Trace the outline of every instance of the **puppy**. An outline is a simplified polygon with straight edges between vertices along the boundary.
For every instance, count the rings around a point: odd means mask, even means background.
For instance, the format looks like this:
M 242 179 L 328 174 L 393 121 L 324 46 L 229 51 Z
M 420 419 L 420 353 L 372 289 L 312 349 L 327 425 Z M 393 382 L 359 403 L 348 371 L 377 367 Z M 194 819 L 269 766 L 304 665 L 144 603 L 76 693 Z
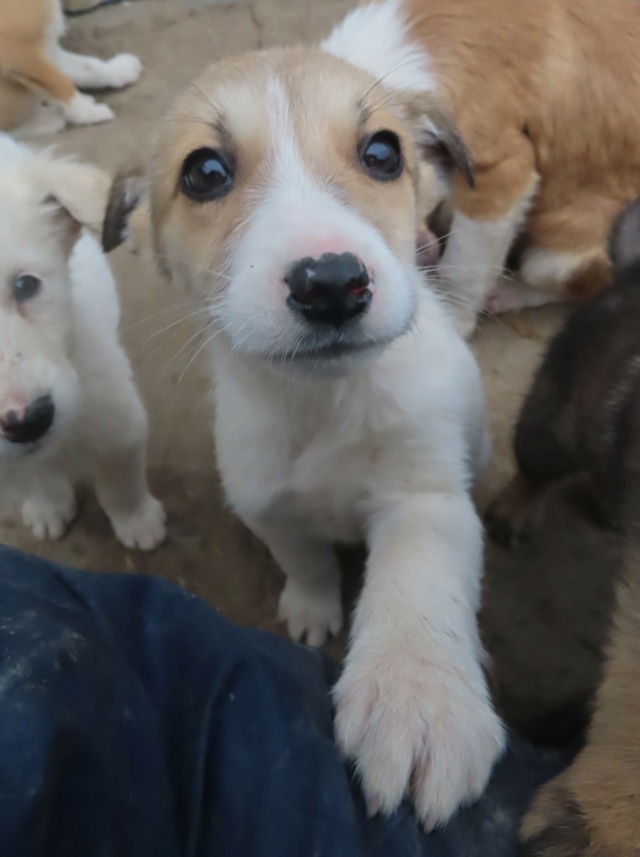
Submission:
M 587 744 L 571 767 L 541 790 L 523 826 L 524 854 L 530 857 L 633 857 L 640 853 L 640 519 L 640 269 L 640 199 L 627 209 L 613 230 L 610 253 L 614 274 L 613 285 L 576 311 L 551 344 L 523 408 L 516 431 L 515 446 L 519 473 L 489 515 L 492 534 L 504 543 L 532 533 L 542 521 L 544 502 L 554 484 L 587 475 L 602 516 L 615 523 L 623 537 L 624 563 L 604 677 L 598 693 Z
M 640 100 L 640 67 L 636 47 L 640 40 L 640 7 L 635 0 L 541 0 L 531 3 L 508 0 L 372 0 L 353 11 L 325 42 L 325 48 L 382 79 L 403 79 L 417 89 L 435 95 L 451 113 L 473 156 L 477 181 L 472 189 L 458 176 L 453 181 L 447 201 L 453 213 L 441 268 L 442 283 L 455 295 L 457 325 L 466 336 L 474 329 L 477 313 L 483 306 L 494 313 L 549 301 L 586 298 L 609 282 L 610 268 L 606 250 L 607 237 L 615 216 L 640 190 L 640 115 L 628 106 Z M 518 281 L 500 276 L 517 237 Z
M 613 285 L 586 303 L 570 316 L 562 330 L 552 341 L 525 401 L 515 429 L 514 448 L 518 473 L 487 513 L 488 529 L 494 541 L 508 545 L 531 538 L 543 522 L 546 502 L 553 490 L 564 485 L 579 489 L 577 495 L 599 522 L 618 525 L 623 512 L 621 485 L 628 462 L 619 454 L 624 445 L 628 415 L 640 378 L 640 251 L 640 199 L 626 210 L 613 229 L 610 244 L 610 256 L 614 273 Z
M 400 76 L 394 89 L 323 50 L 298 48 L 254 53 L 215 64 L 177 101 L 149 158 L 148 193 L 154 243 L 163 268 L 175 280 L 186 284 L 207 308 L 216 404 L 215 432 L 218 464 L 228 501 L 247 526 L 267 545 L 287 577 L 279 608 L 292 636 L 317 646 L 343 625 L 340 580 L 332 543 L 366 541 L 369 553 L 364 586 L 356 608 L 345 669 L 335 690 L 337 738 L 345 754 L 356 762 L 371 810 L 394 810 L 411 784 L 419 815 L 428 828 L 446 821 L 456 808 L 480 795 L 503 744 L 503 729 L 491 705 L 483 672 L 483 653 L 476 624 L 482 562 L 482 529 L 468 492 L 486 454 L 481 383 L 473 356 L 455 331 L 441 299 L 416 266 L 421 157 L 437 156 L 472 181 L 466 150 L 450 120 L 428 97 L 401 88 L 407 79 Z M 115 186 L 103 232 L 107 250 L 123 240 L 139 190 L 125 179 Z
M 24 522 L 37 538 L 61 538 L 76 512 L 73 486 L 78 478 L 92 478 L 98 498 L 122 544 L 146 550 L 159 546 L 165 536 L 164 513 L 159 503 L 149 493 L 145 476 L 146 414 L 134 384 L 129 364 L 118 338 L 119 310 L 116 288 L 109 266 L 95 239 L 81 228 L 101 225 L 110 179 L 92 167 L 54 159 L 50 152 L 35 153 L 3 134 L 0 138 L 0 266 L 2 289 L 0 304 L 0 499 L 5 509 L 19 509 Z
M 120 54 L 107 61 L 75 54 L 64 50 L 59 43 L 65 29 L 61 0 L 3 0 L 0 9 L 0 130 L 12 130 L 20 127 L 24 134 L 56 130 L 66 123 L 77 125 L 102 123 L 115 117 L 108 105 L 97 103 L 91 96 L 79 92 L 77 88 L 86 89 L 121 88 L 136 82 L 141 74 L 141 64 L 137 57 L 129 54 Z M 61 108 L 61 118 L 55 127 L 42 128 L 36 115 L 38 106 L 43 97 L 52 101 Z

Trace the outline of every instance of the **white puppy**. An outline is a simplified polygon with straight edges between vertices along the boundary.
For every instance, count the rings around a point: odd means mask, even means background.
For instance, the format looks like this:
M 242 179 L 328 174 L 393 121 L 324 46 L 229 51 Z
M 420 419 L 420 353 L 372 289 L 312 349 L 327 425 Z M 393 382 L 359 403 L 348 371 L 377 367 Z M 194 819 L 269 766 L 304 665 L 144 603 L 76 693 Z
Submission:
M 118 539 L 127 546 L 150 550 L 160 544 L 165 534 L 163 509 L 148 491 L 145 472 L 146 415 L 132 378 L 129 362 L 118 340 L 119 304 L 113 276 L 96 240 L 81 227 L 100 224 L 109 184 L 107 177 L 92 167 L 54 159 L 48 152 L 36 153 L 0 133 L 0 499 L 5 507 L 19 508 L 23 520 L 37 538 L 61 538 L 76 512 L 73 486 L 78 478 L 88 477 L 94 480 L 99 501 L 110 519 Z
M 477 366 L 430 282 L 416 266 L 420 189 L 420 155 L 439 155 L 473 181 L 464 146 L 448 120 L 429 99 L 408 91 L 387 90 L 368 74 L 318 49 L 291 49 L 252 54 L 215 65 L 178 102 L 149 161 L 150 218 L 156 248 L 166 272 L 195 290 L 211 323 L 216 399 L 215 435 L 219 468 L 229 502 L 248 527 L 266 543 L 287 577 L 279 609 L 293 637 L 317 646 L 343 625 L 340 583 L 333 543 L 366 540 L 369 552 L 364 587 L 356 608 L 344 672 L 335 689 L 337 739 L 346 754 L 355 759 L 371 809 L 393 810 L 411 784 L 418 811 L 427 828 L 445 821 L 458 806 L 480 795 L 503 744 L 503 729 L 491 705 L 482 669 L 483 653 L 476 622 L 482 564 L 482 528 L 469 493 L 486 451 L 482 391 Z M 136 195 L 132 180 L 115 185 L 105 225 L 104 244 L 107 249 L 122 241 Z

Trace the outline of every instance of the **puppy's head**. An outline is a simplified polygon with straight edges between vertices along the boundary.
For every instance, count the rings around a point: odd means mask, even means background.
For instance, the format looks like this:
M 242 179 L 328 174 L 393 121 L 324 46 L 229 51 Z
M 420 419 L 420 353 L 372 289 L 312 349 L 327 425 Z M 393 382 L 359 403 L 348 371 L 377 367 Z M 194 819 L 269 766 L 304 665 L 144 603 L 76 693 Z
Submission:
M 450 121 L 426 96 L 387 90 L 371 76 L 320 50 L 288 49 L 251 54 L 214 65 L 177 103 L 161 132 L 147 172 L 149 206 L 155 246 L 163 267 L 174 278 L 186 282 L 208 301 L 213 320 L 234 349 L 285 366 L 307 367 L 317 371 L 347 371 L 355 356 L 371 354 L 406 331 L 413 321 L 419 288 L 424 286 L 415 259 L 419 213 L 421 160 L 431 158 L 445 170 L 458 169 L 472 182 L 469 155 Z M 124 221 L 136 204 L 136 190 L 125 183 L 115 186 L 104 233 L 108 250 L 126 233 Z
M 73 415 L 76 405 L 78 382 L 73 363 L 73 341 L 74 311 L 68 258 L 83 224 L 98 226 L 104 211 L 109 183 L 107 177 L 90 167 L 55 160 L 47 154 L 31 154 L 25 149 L 10 149 L 0 140 L 0 360 L 0 457 L 15 457 L 52 446 L 50 442 Z

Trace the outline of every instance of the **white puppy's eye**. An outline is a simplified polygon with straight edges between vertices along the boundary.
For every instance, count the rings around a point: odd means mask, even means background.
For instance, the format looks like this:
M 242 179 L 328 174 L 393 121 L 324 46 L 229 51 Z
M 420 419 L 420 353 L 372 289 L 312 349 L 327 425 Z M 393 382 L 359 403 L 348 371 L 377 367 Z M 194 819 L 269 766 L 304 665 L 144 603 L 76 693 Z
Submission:
M 13 296 L 17 303 L 22 304 L 34 297 L 40 290 L 43 282 L 38 278 L 32 275 L 26 274 L 21 274 L 14 277 L 12 284 L 12 290 Z
M 230 157 L 212 149 L 202 148 L 191 153 L 185 160 L 182 166 L 180 180 L 180 186 L 183 193 L 188 197 L 197 201 L 206 201 L 218 199 L 230 190 L 233 180 L 233 171 Z
M 365 139 L 361 144 L 359 153 L 361 164 L 372 178 L 379 181 L 386 181 L 396 179 L 401 175 L 404 165 L 400 142 L 397 136 L 392 131 L 382 130 Z

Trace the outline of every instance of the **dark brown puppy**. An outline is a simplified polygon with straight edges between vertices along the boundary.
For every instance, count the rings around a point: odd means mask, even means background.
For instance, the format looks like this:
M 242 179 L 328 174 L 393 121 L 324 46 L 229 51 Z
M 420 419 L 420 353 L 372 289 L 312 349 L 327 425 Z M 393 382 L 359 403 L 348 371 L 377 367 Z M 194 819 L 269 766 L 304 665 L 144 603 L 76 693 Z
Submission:
M 622 453 L 629 412 L 637 395 L 640 381 L 640 198 L 626 209 L 614 226 L 610 242 L 610 254 L 614 270 L 613 284 L 572 314 L 551 343 L 535 378 L 518 420 L 513 442 L 518 473 L 487 513 L 487 529 L 495 542 L 508 545 L 529 538 L 542 520 L 546 498 L 560 483 L 571 482 L 589 490 L 590 509 L 612 524 L 620 520 L 620 482 L 627 463 Z
M 623 572 L 617 588 L 617 603 L 603 680 L 599 689 L 586 745 L 572 765 L 538 793 L 522 827 L 521 857 L 638 857 L 640 853 L 640 199 L 626 210 L 614 228 L 609 249 L 614 268 L 614 285 L 575 312 L 552 342 L 525 403 L 516 429 L 515 446 L 518 474 L 490 511 L 488 525 L 493 537 L 506 544 L 531 533 L 542 515 L 544 500 L 552 487 L 563 480 L 587 477 L 603 511 L 621 531 L 624 548 Z

